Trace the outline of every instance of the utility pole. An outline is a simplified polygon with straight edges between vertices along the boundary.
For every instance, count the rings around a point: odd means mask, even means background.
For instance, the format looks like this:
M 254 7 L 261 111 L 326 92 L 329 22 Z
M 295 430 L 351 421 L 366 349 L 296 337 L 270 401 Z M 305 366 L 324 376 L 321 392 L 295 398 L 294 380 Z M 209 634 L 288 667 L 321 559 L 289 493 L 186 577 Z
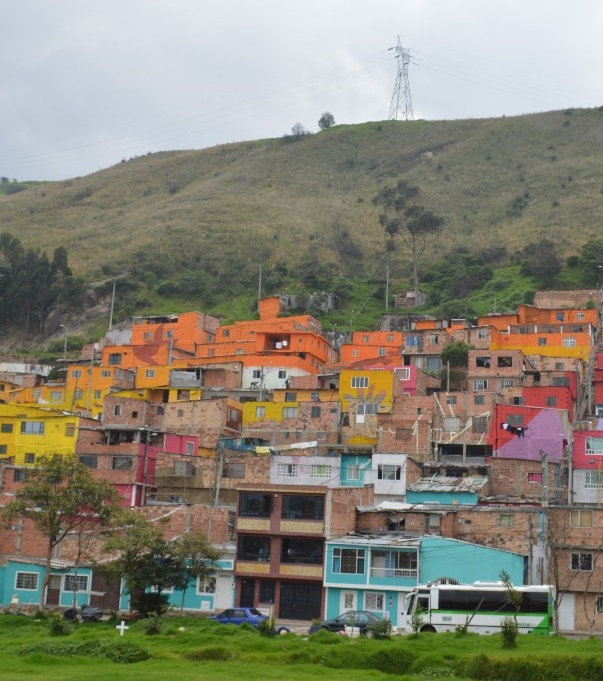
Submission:
M 388 49 L 396 51 L 396 59 L 398 59 L 398 67 L 394 90 L 390 106 L 388 120 L 413 120 L 413 109 L 408 75 L 410 60 L 410 51 L 402 47 L 399 35 L 397 45 Z
M 261 293 L 262 285 L 262 267 L 260 264 L 259 271 L 258 292 L 258 312 L 260 308 Z
M 385 309 L 387 312 L 389 305 L 389 277 L 390 271 L 389 256 L 386 265 L 386 278 L 385 301 Z

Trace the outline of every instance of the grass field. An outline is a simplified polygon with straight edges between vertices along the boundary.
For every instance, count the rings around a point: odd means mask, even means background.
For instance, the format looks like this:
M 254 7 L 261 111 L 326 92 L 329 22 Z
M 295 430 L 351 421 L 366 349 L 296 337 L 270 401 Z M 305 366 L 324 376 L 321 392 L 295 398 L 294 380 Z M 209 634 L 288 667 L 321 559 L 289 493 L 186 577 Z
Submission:
M 69 635 L 52 635 L 48 620 L 2 614 L 0 618 L 0 678 L 6 681 L 26 679 L 93 681 L 126 678 L 130 681 L 154 679 L 181 681 L 208 679 L 215 681 L 278 679 L 282 681 L 314 679 L 357 681 L 384 681 L 390 679 L 495 679 L 530 681 L 547 680 L 598 680 L 603 678 L 603 642 L 597 639 L 570 640 L 559 637 L 519 636 L 517 648 L 504 649 L 501 636 L 425 634 L 381 640 L 351 639 L 328 632 L 321 632 L 311 637 L 292 634 L 269 637 L 249 628 L 223 625 L 201 618 L 169 617 L 159 634 L 145 634 L 143 622 L 133 623 L 121 638 L 113 622 L 76 624 Z M 128 662 L 138 657 L 147 659 Z

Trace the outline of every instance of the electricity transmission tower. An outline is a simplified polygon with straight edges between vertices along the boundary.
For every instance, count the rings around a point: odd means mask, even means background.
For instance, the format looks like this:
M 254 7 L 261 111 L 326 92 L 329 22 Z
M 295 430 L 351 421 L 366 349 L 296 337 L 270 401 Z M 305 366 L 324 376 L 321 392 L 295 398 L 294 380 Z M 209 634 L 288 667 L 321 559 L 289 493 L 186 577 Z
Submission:
M 388 49 L 396 51 L 396 58 L 398 61 L 398 67 L 395 85 L 389 112 L 388 120 L 413 120 L 413 111 L 408 74 L 410 59 L 410 51 L 402 47 L 399 36 L 397 46 Z

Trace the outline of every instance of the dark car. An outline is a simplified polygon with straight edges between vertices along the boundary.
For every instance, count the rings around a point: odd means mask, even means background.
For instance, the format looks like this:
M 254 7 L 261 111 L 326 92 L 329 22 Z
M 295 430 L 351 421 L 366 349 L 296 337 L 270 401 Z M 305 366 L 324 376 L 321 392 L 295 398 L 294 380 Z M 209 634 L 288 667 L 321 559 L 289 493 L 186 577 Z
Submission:
M 309 631 L 313 633 L 322 629 L 336 632 L 345 631 L 346 626 L 358 627 L 360 634 L 366 634 L 368 625 L 382 621 L 371 612 L 363 610 L 349 610 L 332 619 L 322 621 L 312 626 Z
M 239 625 L 245 622 L 255 627 L 256 627 L 263 621 L 270 618 L 266 615 L 265 615 L 255 608 L 230 608 L 208 618 L 222 623 Z

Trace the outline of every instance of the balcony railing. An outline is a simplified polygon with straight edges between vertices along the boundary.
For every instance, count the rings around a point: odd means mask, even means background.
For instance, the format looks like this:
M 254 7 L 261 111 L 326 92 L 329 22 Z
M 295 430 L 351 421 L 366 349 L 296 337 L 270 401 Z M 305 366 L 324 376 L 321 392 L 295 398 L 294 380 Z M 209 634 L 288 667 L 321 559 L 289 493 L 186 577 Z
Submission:
M 378 578 L 417 578 L 418 572 L 416 569 L 402 569 L 392 568 L 370 567 L 370 576 Z

